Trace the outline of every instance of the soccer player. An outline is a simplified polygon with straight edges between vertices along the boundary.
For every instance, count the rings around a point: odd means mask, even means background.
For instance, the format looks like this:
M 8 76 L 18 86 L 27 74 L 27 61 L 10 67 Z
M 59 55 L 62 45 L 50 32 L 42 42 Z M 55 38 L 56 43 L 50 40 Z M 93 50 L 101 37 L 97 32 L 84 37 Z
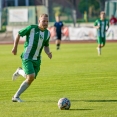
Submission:
M 56 16 L 56 22 L 54 24 L 55 29 L 57 38 L 56 41 L 56 48 L 57 50 L 60 49 L 61 40 L 62 34 L 63 23 L 64 22 L 60 21 L 60 16 Z
M 39 18 L 38 23 L 39 21 L 38 25 L 32 25 L 28 26 L 25 28 L 19 31 L 15 41 L 14 40 L 14 45 L 12 51 L 12 52 L 15 56 L 17 53 L 18 41 L 19 43 L 20 36 L 26 36 L 26 40 L 24 46 L 24 50 L 22 54 L 21 55 L 22 64 L 22 68 L 18 68 L 13 75 L 12 80 L 16 80 L 17 79 L 19 75 L 23 75 L 22 76 L 27 79 L 21 84 L 19 88 L 15 94 L 12 98 L 12 101 L 15 102 L 21 102 L 23 101 L 19 98 L 22 93 L 29 87 L 34 80 L 35 78 L 36 80 L 37 75 L 40 70 L 41 58 L 41 54 L 43 47 L 45 52 L 50 59 L 52 58 L 52 53 L 50 52 L 49 45 L 50 33 L 47 29 L 48 25 L 48 15 L 46 14 L 42 14 Z
M 94 25 L 97 30 L 97 38 L 98 48 L 97 46 L 98 55 L 101 55 L 101 50 L 103 46 L 104 48 L 106 41 L 106 31 L 108 30 L 109 26 L 109 19 L 108 21 L 105 17 L 105 13 L 106 12 L 102 11 L 100 13 L 100 19 L 97 19 L 94 24 Z

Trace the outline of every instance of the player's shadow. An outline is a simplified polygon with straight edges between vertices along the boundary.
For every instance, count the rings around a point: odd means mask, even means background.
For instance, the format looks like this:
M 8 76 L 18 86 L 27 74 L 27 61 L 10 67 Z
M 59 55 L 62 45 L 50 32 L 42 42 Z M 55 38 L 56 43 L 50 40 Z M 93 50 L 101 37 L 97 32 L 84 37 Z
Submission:
M 86 111 L 95 110 L 93 109 L 68 109 L 71 111 L 76 111 L 74 110 L 79 111 Z
M 77 101 L 91 102 L 117 102 L 117 100 L 70 100 L 74 102 Z
M 80 101 L 91 102 L 117 102 L 117 100 L 82 100 Z
M 71 100 L 71 102 L 76 102 L 80 101 L 87 102 L 117 102 L 117 100 Z M 79 111 L 90 111 L 95 109 L 69 109 L 72 111 L 76 111 L 74 110 Z

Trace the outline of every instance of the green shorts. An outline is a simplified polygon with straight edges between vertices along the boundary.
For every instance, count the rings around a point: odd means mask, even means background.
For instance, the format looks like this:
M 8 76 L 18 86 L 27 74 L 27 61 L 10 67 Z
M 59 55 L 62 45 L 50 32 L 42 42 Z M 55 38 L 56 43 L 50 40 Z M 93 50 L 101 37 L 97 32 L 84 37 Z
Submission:
M 105 46 L 106 41 L 105 37 L 98 37 L 97 39 L 97 43 L 100 44 L 104 44 Z
M 22 58 L 22 67 L 25 73 L 25 74 L 29 75 L 27 74 L 31 74 L 35 73 L 35 79 L 37 75 L 40 70 L 41 60 L 32 60 L 28 59 L 24 60 Z

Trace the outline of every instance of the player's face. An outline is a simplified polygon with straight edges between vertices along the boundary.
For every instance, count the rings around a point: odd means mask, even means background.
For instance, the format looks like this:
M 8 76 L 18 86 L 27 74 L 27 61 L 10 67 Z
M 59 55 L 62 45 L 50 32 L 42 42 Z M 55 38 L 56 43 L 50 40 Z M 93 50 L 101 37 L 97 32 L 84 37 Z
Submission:
M 56 16 L 56 21 L 59 22 L 60 21 L 60 17 Z
M 103 21 L 105 18 L 105 13 L 101 13 L 100 16 L 100 17 Z
M 42 16 L 39 20 L 39 25 L 41 29 L 46 29 L 48 26 L 48 17 L 43 16 L 43 18 Z

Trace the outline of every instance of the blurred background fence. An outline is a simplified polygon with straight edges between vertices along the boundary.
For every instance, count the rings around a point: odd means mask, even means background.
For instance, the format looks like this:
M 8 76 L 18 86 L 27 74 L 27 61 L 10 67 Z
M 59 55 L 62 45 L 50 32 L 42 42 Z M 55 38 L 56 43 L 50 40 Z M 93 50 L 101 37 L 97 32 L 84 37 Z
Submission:
M 105 10 L 107 19 L 111 19 L 111 15 L 115 15 L 113 16 L 117 17 L 117 0 L 0 0 L 0 32 L 8 32 L 13 31 L 14 28 L 21 28 L 28 25 L 33 24 L 37 24 L 39 15 L 43 13 L 48 13 L 49 15 L 49 28 L 54 25 L 56 15 L 60 15 L 61 17 L 61 19 L 67 27 L 89 27 L 93 27 L 94 22 L 99 16 L 100 11 Z

